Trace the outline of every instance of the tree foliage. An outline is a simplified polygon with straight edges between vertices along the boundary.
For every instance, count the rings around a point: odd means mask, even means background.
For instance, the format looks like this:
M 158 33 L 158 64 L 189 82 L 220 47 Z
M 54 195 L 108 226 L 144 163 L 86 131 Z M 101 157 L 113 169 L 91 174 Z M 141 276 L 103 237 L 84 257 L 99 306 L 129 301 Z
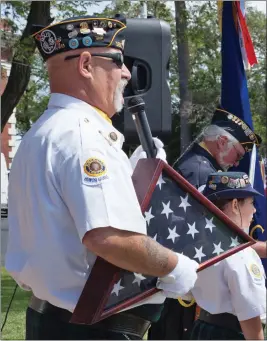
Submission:
M 89 6 L 92 2 L 86 1 L 57 1 L 35 1 L 29 2 L 17 1 L 4 1 L 1 10 L 6 18 L 7 24 L 11 29 L 13 39 L 10 39 L 10 31 L 4 32 L 3 37 L 5 44 L 12 48 L 14 52 L 13 54 L 11 70 L 7 85 L 1 99 L 1 128 L 3 129 L 14 109 L 18 104 L 18 126 L 22 134 L 29 129 L 31 123 L 40 115 L 43 108 L 43 99 L 39 105 L 39 99 L 40 95 L 38 91 L 44 91 L 47 84 L 47 77 L 43 67 L 40 62 L 40 56 L 34 53 L 36 49 L 34 41 L 30 36 L 32 32 L 32 25 L 37 24 L 45 26 L 49 25 L 53 20 L 50 13 L 55 13 L 56 20 L 60 20 L 67 16 L 67 17 L 86 14 L 85 7 Z M 37 85 L 32 84 L 41 78 L 43 80 Z M 29 110 L 33 106 L 37 110 Z M 31 75 L 33 80 L 29 83 Z M 33 66 L 36 71 L 31 71 Z M 33 76 L 37 74 L 37 79 Z M 20 27 L 24 27 L 23 31 Z M 43 83 L 43 88 L 40 87 Z M 29 97 L 29 92 L 32 97 Z
M 31 65 L 35 49 L 35 44 L 30 37 L 32 26 L 36 21 L 41 24 L 46 26 L 50 24 L 51 20 L 50 15 L 50 2 L 36 2 L 32 1 L 29 7 L 26 25 L 20 37 L 14 47 L 14 53 L 10 75 L 4 92 L 1 101 L 1 129 L 3 130 L 5 125 L 26 89 L 31 76 Z M 20 13 L 24 5 L 18 6 L 17 2 L 15 2 L 17 7 L 19 8 L 18 13 Z M 13 12 L 14 17 L 18 15 L 15 10 Z M 15 30 L 15 23 L 13 27 Z M 11 4 L 7 4 L 8 7 Z
M 190 65 L 189 72 L 189 86 L 192 96 L 192 107 L 191 114 L 188 120 L 194 138 L 209 121 L 215 107 L 219 103 L 221 86 L 221 61 L 220 50 L 221 36 L 218 23 L 217 1 L 186 1 L 186 9 L 187 29 L 186 36 L 188 40 Z M 254 8 L 247 8 L 247 21 L 257 55 L 259 63 L 247 72 L 251 109 L 253 116 L 254 128 L 264 138 L 266 147 L 266 42 L 266 15 Z M 181 95 L 181 88 L 179 84 L 177 56 L 177 43 L 174 4 L 172 8 L 164 1 L 148 1 L 148 14 L 168 22 L 171 26 L 172 38 L 172 50 L 170 66 L 170 84 L 172 97 L 173 117 L 173 128 L 172 137 L 168 146 L 168 151 L 170 163 L 179 155 L 180 128 L 179 113 L 179 102 Z M 29 129 L 31 122 L 35 121 L 43 111 L 46 106 L 48 98 L 48 88 L 47 75 L 43 64 L 38 54 L 34 54 L 34 59 L 29 61 L 32 67 L 32 77 L 17 107 L 17 116 L 18 126 L 22 134 Z M 51 11 L 51 16 L 58 20 L 73 16 L 85 14 L 99 14 L 108 16 L 112 16 L 117 13 L 122 13 L 127 17 L 139 17 L 142 11 L 142 1 L 130 1 L 122 0 L 112 1 L 102 10 L 103 6 L 99 7 L 99 11 L 95 13 L 91 12 L 91 5 L 94 1 L 55 1 L 50 1 Z M 30 9 L 31 2 L 17 1 L 4 1 L 2 5 L 2 16 L 7 17 L 14 33 L 20 37 L 25 26 Z M 262 152 L 267 154 L 267 150 L 262 147 Z

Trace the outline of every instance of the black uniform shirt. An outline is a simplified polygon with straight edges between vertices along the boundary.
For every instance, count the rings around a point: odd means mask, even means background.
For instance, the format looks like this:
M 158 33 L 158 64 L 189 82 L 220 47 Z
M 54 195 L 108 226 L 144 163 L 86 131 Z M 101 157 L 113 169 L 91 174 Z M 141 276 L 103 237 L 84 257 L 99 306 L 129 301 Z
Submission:
M 200 146 L 199 144 L 195 143 L 191 149 L 183 155 L 179 161 L 174 164 L 173 168 L 178 172 L 189 182 L 197 188 L 203 185 L 205 185 L 209 174 L 213 172 L 221 171 L 221 167 L 209 152 Z

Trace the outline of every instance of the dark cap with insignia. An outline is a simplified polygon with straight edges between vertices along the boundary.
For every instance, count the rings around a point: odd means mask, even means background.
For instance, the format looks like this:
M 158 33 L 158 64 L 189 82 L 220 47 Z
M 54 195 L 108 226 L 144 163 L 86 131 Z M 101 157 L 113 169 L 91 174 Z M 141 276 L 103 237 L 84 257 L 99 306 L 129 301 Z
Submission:
M 220 127 L 227 131 L 238 140 L 245 150 L 246 153 L 252 150 L 254 144 L 259 146 L 262 140 L 259 135 L 255 134 L 249 126 L 243 121 L 239 118 L 233 114 L 219 107 L 215 111 L 211 123 Z
M 252 196 L 263 195 L 254 189 L 250 183 L 249 179 L 247 174 L 243 172 L 219 172 L 217 173 L 211 173 L 208 178 L 205 189 L 202 194 L 206 196 L 209 200 L 222 199 L 244 198 Z
M 60 53 L 75 50 L 82 48 L 99 47 L 111 47 L 119 50 L 123 52 L 124 48 L 125 38 L 123 33 L 126 26 L 126 19 L 118 14 L 115 18 L 100 18 L 88 16 L 73 17 L 55 24 L 50 25 L 46 27 L 38 25 L 33 25 L 32 35 L 42 56 L 45 61 L 50 57 Z

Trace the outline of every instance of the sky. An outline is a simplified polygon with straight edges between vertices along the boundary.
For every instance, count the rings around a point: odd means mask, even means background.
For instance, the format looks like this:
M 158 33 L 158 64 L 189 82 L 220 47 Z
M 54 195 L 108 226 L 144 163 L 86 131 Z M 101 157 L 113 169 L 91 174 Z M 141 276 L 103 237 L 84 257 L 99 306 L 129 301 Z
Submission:
M 248 4 L 255 7 L 259 10 L 265 13 L 266 15 L 266 8 L 267 4 L 266 0 L 261 0 L 263 1 L 248 1 Z

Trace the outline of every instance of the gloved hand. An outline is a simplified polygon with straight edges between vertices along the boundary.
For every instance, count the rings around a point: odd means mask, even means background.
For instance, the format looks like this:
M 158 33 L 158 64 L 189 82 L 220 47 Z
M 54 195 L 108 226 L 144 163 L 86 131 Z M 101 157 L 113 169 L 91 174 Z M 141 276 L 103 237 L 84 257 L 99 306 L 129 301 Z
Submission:
M 132 166 L 133 171 L 134 170 L 139 159 L 147 158 L 147 155 L 142 146 L 141 145 L 137 147 L 129 159 Z M 157 150 L 157 153 L 156 158 L 160 159 L 166 162 L 166 153 L 163 147 L 164 147 L 164 145 L 161 140 L 160 140 L 157 138 L 153 138 L 154 143 Z
M 177 253 L 178 259 L 178 263 L 172 272 L 166 276 L 158 279 L 157 284 L 157 289 L 162 289 L 166 297 L 177 299 L 180 296 L 186 295 L 193 288 L 195 283 L 197 279 L 197 275 L 196 271 L 200 265 L 196 261 L 192 260 L 188 257 Z
M 199 187 L 198 190 L 201 194 L 204 190 L 206 186 L 207 185 L 203 185 Z

